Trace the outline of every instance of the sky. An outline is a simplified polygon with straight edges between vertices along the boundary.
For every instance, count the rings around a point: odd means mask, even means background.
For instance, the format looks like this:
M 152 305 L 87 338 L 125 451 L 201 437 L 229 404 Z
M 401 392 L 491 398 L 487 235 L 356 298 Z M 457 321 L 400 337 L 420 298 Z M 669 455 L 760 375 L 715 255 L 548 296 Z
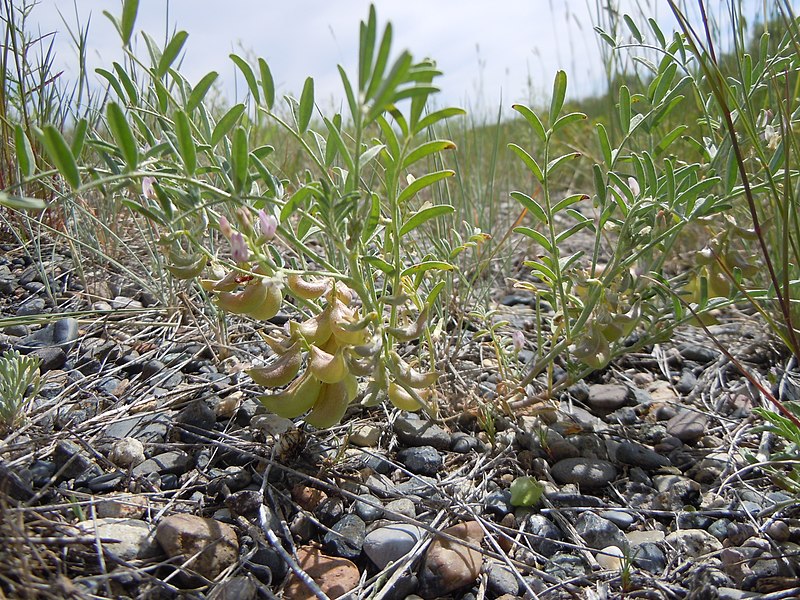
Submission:
M 568 97 L 576 98 L 603 91 L 605 78 L 600 42 L 592 27 L 598 20 L 598 0 L 374 0 L 380 27 L 391 20 L 394 31 L 393 56 L 407 48 L 416 59 L 433 58 L 444 75 L 436 81 L 442 92 L 435 97 L 437 106 L 458 106 L 491 115 L 500 108 L 507 114 L 513 102 L 543 102 L 548 98 L 557 69 L 568 72 Z M 230 99 L 243 96 L 244 86 L 228 56 L 232 52 L 265 59 L 269 63 L 279 94 L 299 95 L 306 76 L 314 77 L 316 98 L 321 106 L 339 106 L 343 97 L 336 65 L 340 64 L 353 74 L 357 64 L 359 21 L 367 17 L 370 0 L 140 0 L 136 31 L 144 30 L 161 43 L 175 27 L 189 32 L 181 73 L 193 84 L 211 70 L 219 71 L 223 93 Z M 55 43 L 57 67 L 69 76 L 77 71 L 77 56 L 66 27 L 89 21 L 89 68 L 108 67 L 121 56 L 119 37 L 102 10 L 121 14 L 121 2 L 114 0 L 40 0 L 30 16 L 43 32 L 59 31 Z M 641 6 L 669 32 L 675 22 L 665 0 L 613 0 L 623 12 L 638 14 Z M 145 46 L 137 35 L 136 46 L 144 56 Z M 720 10 L 726 3 L 710 1 Z

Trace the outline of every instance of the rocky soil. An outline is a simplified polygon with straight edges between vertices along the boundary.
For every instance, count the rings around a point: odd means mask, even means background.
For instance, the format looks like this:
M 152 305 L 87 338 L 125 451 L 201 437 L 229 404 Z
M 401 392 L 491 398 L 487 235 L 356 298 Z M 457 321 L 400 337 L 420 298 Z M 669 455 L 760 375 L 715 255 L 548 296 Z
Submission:
M 325 598 L 525 598 L 800 599 L 800 506 L 765 463 L 783 442 L 755 428 L 762 421 L 751 411 L 764 400 L 723 354 L 692 330 L 682 331 L 675 341 L 628 357 L 552 401 L 506 416 L 496 401 L 497 367 L 481 353 L 480 339 L 468 343 L 442 374 L 440 420 L 388 409 L 353 407 L 340 427 L 324 432 L 266 413 L 257 401 L 259 390 L 242 370 L 268 353 L 252 322 L 231 322 L 225 347 L 212 328 L 186 307 L 167 311 L 145 292 L 107 279 L 101 292 L 88 293 L 77 278 L 67 250 L 55 249 L 44 263 L 33 263 L 12 246 L 0 258 L 0 306 L 4 322 L 0 346 L 40 355 L 44 382 L 21 425 L 0 436 L 0 590 L 7 598 Z M 800 399 L 800 379 L 749 318 L 733 314 L 714 330 L 728 343 L 734 356 L 785 400 Z M 499 309 L 515 329 L 531 326 L 531 298 L 519 294 L 499 295 Z M 509 488 L 521 476 L 540 482 L 545 493 L 520 504 Z M 496 408 L 494 419 L 485 419 L 485 406 Z

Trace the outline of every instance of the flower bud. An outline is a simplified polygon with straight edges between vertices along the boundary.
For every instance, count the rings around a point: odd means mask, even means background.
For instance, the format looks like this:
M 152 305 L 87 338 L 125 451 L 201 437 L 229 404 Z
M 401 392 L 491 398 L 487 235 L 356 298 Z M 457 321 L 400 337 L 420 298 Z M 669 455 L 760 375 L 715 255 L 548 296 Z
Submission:
M 155 177 L 147 176 L 142 179 L 142 193 L 144 197 L 151 200 L 156 199 L 156 191 L 154 186 L 155 182 Z
M 230 240 L 232 259 L 237 263 L 243 263 L 248 261 L 250 256 L 248 247 L 243 235 L 239 231 L 231 234 Z
M 258 219 L 260 230 L 260 237 L 267 241 L 272 240 L 276 232 L 278 223 L 276 217 L 268 214 L 263 209 L 258 211 Z
M 227 218 L 223 214 L 220 218 L 218 223 L 220 231 L 224 237 L 230 240 L 233 234 L 233 230 Z
M 640 192 L 640 187 L 638 182 L 634 177 L 629 177 L 627 182 L 634 196 L 639 196 Z
M 525 341 L 524 334 L 519 330 L 515 330 L 512 334 L 512 340 L 514 352 L 518 354 L 524 347 Z

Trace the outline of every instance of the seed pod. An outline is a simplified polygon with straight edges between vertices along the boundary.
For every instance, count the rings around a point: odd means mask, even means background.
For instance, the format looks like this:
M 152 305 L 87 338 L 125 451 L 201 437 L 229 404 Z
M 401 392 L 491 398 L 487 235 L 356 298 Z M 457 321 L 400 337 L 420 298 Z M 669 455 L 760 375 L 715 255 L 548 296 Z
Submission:
M 298 372 L 302 363 L 302 355 L 300 351 L 300 343 L 296 342 L 293 346 L 272 363 L 262 367 L 255 367 L 246 371 L 256 384 L 266 387 L 279 387 L 287 384 L 294 379 Z
M 270 280 L 265 280 L 263 284 L 267 286 L 266 296 L 264 301 L 258 309 L 248 312 L 248 315 L 255 319 L 262 320 L 268 320 L 274 317 L 280 309 L 283 299 L 281 286 L 275 282 Z
M 427 321 L 428 313 L 428 307 L 426 304 L 418 315 L 417 319 L 405 328 L 391 327 L 386 330 L 398 341 L 404 342 L 416 339 L 423 333 Z
M 376 316 L 372 312 L 364 319 L 359 320 L 354 312 L 352 311 L 339 300 L 335 300 L 332 306 L 330 320 L 331 331 L 338 341 L 343 344 L 356 346 L 363 344 L 368 340 L 369 336 L 368 326 Z
M 330 321 L 331 307 L 327 306 L 322 312 L 311 318 L 301 323 L 294 321 L 289 322 L 290 333 L 292 337 L 302 336 L 309 345 L 323 346 L 332 335 Z
M 236 314 L 246 314 L 255 311 L 263 304 L 267 297 L 268 289 L 263 280 L 259 278 L 250 281 L 246 287 L 240 292 L 221 292 L 216 296 L 218 306 L 224 310 Z
M 236 271 L 232 271 L 217 279 L 202 279 L 200 282 L 203 289 L 207 291 L 228 292 L 235 290 L 238 285 L 237 278 L 239 275 Z
M 572 355 L 588 366 L 597 369 L 604 367 L 610 359 L 610 352 L 608 342 L 605 337 L 596 327 L 592 327 L 584 338 L 572 348 Z
M 345 351 L 345 357 L 348 369 L 353 375 L 367 377 L 372 375 L 375 370 L 377 362 L 374 358 L 358 359 L 351 349 L 347 348 Z
M 349 372 L 342 349 L 338 349 L 335 353 L 330 353 L 317 347 L 312 345 L 309 351 L 310 359 L 309 364 L 309 368 L 314 375 L 324 383 L 331 384 L 341 381 Z
M 390 381 L 388 389 L 388 396 L 393 405 L 399 409 L 414 412 L 418 411 L 423 405 L 422 399 L 416 394 L 409 389 L 405 388 L 395 381 Z
M 357 382 L 354 376 L 350 375 L 337 383 L 325 384 L 318 400 L 305 418 L 306 423 L 318 429 L 323 429 L 331 427 L 339 423 L 344 415 L 351 401 L 355 398 L 357 391 Z
M 297 418 L 313 407 L 319 398 L 323 384 L 307 370 L 300 377 L 296 379 L 285 389 L 274 394 L 260 396 L 259 400 L 270 412 L 286 418 Z
M 170 272 L 173 277 L 180 280 L 186 280 L 191 279 L 200 275 L 206 266 L 207 260 L 206 256 L 202 254 L 195 258 L 187 257 L 194 262 L 187 262 L 176 260 L 171 252 L 169 256 L 171 263 L 166 265 L 166 269 Z
M 317 299 L 322 296 L 331 284 L 330 278 L 326 278 L 307 280 L 298 274 L 290 274 L 287 278 L 287 285 L 292 293 L 299 298 L 307 300 Z
M 417 389 L 426 388 L 435 384 L 438 379 L 438 373 L 434 372 L 423 373 L 410 366 L 397 352 L 393 350 L 391 356 L 396 368 L 394 374 L 397 380 L 405 386 Z
M 326 291 L 325 296 L 330 305 L 336 300 L 338 300 L 347 306 L 351 304 L 353 297 L 353 292 L 349 287 L 340 281 L 336 281 Z

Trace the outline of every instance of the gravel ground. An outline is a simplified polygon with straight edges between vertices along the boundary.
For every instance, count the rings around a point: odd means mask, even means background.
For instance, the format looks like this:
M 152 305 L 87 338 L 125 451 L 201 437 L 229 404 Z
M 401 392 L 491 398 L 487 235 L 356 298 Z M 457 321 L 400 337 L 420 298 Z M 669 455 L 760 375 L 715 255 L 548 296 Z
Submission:
M 0 259 L 0 305 L 4 317 L 26 316 L 40 325 L 11 325 L 0 331 L 0 347 L 40 355 L 44 382 L 22 425 L 0 436 L 0 590 L 8 598 L 384 598 L 537 598 L 772 599 L 800 597 L 800 508 L 763 463 L 783 442 L 755 428 L 760 422 L 751 410 L 764 402 L 728 359 L 692 329 L 682 330 L 673 342 L 633 354 L 567 390 L 545 407 L 536 404 L 510 417 L 499 412 L 488 430 L 480 408 L 495 401 L 499 381 L 496 368 L 474 340 L 449 362 L 441 377 L 442 419 L 433 420 L 383 407 L 352 407 L 341 426 L 325 432 L 266 413 L 256 399 L 259 391 L 242 369 L 267 351 L 250 322 L 232 322 L 229 348 L 218 345 L 210 328 L 198 325 L 190 310 L 165 310 L 139 290 L 107 281 L 101 297 L 91 296 L 77 283 L 67 251 L 51 251 L 47 265 L 33 265 L 11 246 Z M 732 315 L 714 330 L 756 377 L 786 400 L 800 399 L 800 376 L 748 316 Z M 499 295 L 497 307 L 515 330 L 531 320 L 531 299 L 519 294 Z M 524 476 L 542 493 L 520 500 L 516 481 Z M 54 318 L 48 288 L 62 310 L 95 312 Z

